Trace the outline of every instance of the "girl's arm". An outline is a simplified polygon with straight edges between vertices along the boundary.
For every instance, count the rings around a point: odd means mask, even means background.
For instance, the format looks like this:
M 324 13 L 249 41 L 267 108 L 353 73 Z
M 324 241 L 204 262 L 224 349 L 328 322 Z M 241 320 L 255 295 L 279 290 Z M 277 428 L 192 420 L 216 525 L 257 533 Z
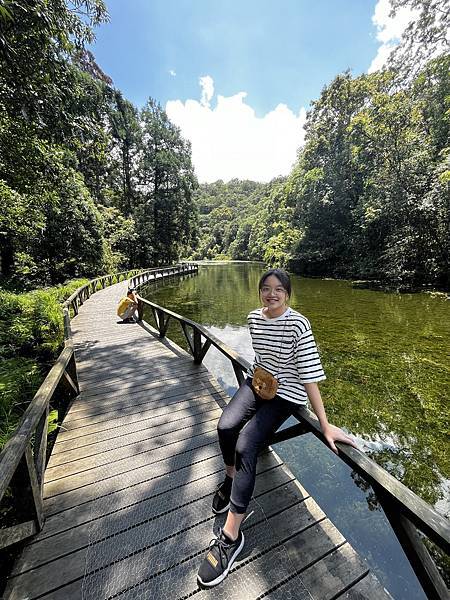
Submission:
M 333 425 L 329 424 L 327 418 L 324 407 L 319 388 L 317 383 L 303 383 L 314 412 L 318 418 L 323 434 L 332 450 L 337 454 L 338 450 L 334 443 L 336 441 L 343 442 L 356 448 L 357 447 L 353 440 L 343 431 L 339 428 Z

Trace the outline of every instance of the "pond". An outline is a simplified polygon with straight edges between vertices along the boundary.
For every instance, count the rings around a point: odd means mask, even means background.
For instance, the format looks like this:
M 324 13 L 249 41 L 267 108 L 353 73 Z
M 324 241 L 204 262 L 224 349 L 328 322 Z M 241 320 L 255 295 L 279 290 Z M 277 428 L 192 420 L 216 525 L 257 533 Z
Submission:
M 449 447 L 448 440 L 449 422 L 448 401 L 450 386 L 449 349 L 450 318 L 449 303 L 442 294 L 387 294 L 383 292 L 352 288 L 351 282 L 292 277 L 292 295 L 290 305 L 310 319 L 327 378 L 320 386 L 329 420 L 355 436 L 359 447 L 403 483 L 447 517 L 450 511 Z M 412 599 L 425 597 L 371 489 L 350 469 L 311 434 L 277 444 L 274 448 L 351 544 L 367 561 L 394 598 Z M 143 295 L 155 302 L 201 324 L 248 360 L 254 357 L 246 324 L 246 315 L 259 304 L 258 280 L 265 267 L 256 263 L 229 263 L 200 266 L 198 275 L 175 279 L 163 284 L 149 286 Z M 217 351 L 210 349 L 203 362 L 228 393 L 233 394 L 237 387 L 233 370 L 226 359 Z M 171 322 L 167 336 L 185 348 L 185 342 L 179 323 Z

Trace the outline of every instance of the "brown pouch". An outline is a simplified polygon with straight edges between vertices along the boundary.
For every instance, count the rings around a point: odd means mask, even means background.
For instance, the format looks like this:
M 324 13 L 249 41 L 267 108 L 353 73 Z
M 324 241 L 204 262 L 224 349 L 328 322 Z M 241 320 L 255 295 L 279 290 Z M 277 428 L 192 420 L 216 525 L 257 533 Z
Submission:
M 259 397 L 265 400 L 270 400 L 274 398 L 277 392 L 278 388 L 278 382 L 276 378 L 270 373 L 264 369 L 260 367 L 255 367 L 252 380 L 252 385 L 255 391 Z

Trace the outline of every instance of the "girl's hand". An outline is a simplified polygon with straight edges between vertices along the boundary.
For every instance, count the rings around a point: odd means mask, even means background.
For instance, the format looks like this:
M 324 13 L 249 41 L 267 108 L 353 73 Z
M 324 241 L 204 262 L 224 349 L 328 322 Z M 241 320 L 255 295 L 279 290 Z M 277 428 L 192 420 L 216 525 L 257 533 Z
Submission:
M 322 431 L 325 438 L 331 449 L 338 455 L 338 450 L 336 447 L 334 442 L 342 442 L 347 444 L 357 449 L 356 443 L 342 430 L 340 428 L 330 424 L 327 424 L 325 428 Z

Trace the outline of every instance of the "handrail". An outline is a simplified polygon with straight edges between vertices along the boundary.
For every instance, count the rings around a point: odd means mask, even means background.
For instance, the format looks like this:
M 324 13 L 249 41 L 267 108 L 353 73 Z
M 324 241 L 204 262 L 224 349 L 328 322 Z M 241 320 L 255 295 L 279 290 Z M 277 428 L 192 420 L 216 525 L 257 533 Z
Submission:
M 428 597 L 441 599 L 448 598 L 448 589 L 415 528 L 417 528 L 446 553 L 450 555 L 450 522 L 427 503 L 361 451 L 345 444 L 337 442 L 339 457 L 362 476 L 372 487 Z M 196 322 L 146 299 L 139 297 L 139 314 L 142 319 L 144 305 L 148 306 L 152 311 L 160 338 L 165 337 L 170 319 L 179 321 L 195 363 L 200 364 L 209 349 L 212 345 L 229 359 L 232 364 L 239 386 L 244 382 L 250 363 L 231 348 Z M 275 434 L 270 443 L 274 443 L 306 433 L 312 433 L 326 444 L 316 416 L 305 407 L 299 407 L 294 414 L 299 423 Z
M 79 392 L 77 373 L 71 330 L 71 308 L 76 315 L 81 304 L 100 287 L 102 289 L 116 282 L 131 278 L 137 279 L 141 282 L 145 281 L 145 276 L 157 278 L 159 272 L 163 278 L 169 272 L 192 272 L 197 266 L 181 264 L 176 267 L 167 267 L 145 270 L 135 269 L 98 277 L 81 286 L 63 303 L 64 333 L 64 348 L 25 411 L 14 433 L 5 445 L 0 454 L 0 503 L 9 487 L 13 495 L 15 513 L 20 523 L 0 530 L 0 549 L 28 538 L 42 529 L 44 520 L 43 507 L 43 484 L 47 453 L 47 423 L 50 404 L 58 411 L 58 425 L 62 422 L 70 402 Z

